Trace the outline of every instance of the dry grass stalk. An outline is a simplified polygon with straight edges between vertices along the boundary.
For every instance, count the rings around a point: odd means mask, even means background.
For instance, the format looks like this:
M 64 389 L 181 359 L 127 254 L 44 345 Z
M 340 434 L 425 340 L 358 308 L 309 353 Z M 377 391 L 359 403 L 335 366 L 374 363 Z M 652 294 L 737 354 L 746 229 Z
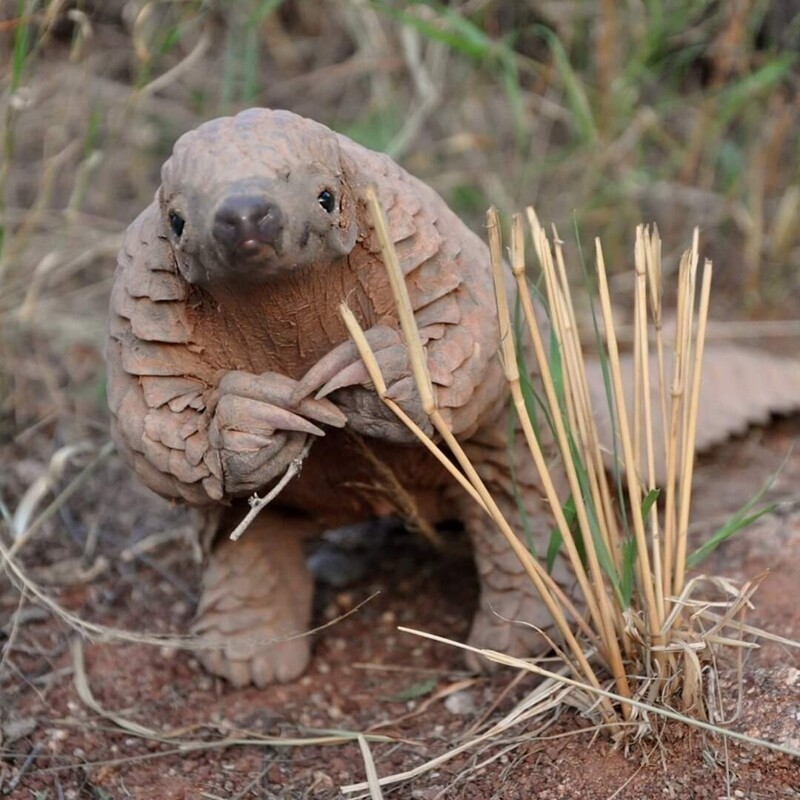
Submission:
M 488 213 L 488 228 L 500 328 L 503 362 L 513 401 L 538 472 L 542 480 L 550 507 L 553 511 L 565 546 L 594 623 L 601 646 L 605 649 L 612 672 L 622 691 L 629 691 L 611 615 L 607 606 L 607 596 L 603 590 L 602 574 L 596 552 L 592 547 L 588 551 L 593 585 L 590 586 L 576 543 L 562 509 L 562 500 L 558 497 L 545 457 L 533 428 L 521 389 L 514 338 L 512 334 L 504 275 L 498 215 L 494 208 Z M 569 457 L 564 461 L 582 530 L 589 530 L 589 522 L 573 461 Z M 512 242 L 512 270 L 524 280 L 524 257 L 521 218 L 516 217 Z M 569 446 L 560 413 L 552 414 L 562 452 L 569 452 Z M 559 409 L 551 377 L 548 382 L 553 399 L 551 409 Z M 544 351 L 535 325 L 531 327 L 531 335 L 540 342 L 536 353 Z M 550 270 L 551 297 L 555 300 L 554 276 Z M 562 328 L 565 337 L 569 330 Z
M 62 605 L 29 576 L 10 547 L 6 546 L 0 536 L 0 567 L 20 593 L 24 593 L 67 625 L 74 631 L 90 641 L 115 643 L 124 642 L 187 650 L 194 650 L 218 647 L 224 647 L 225 643 L 211 637 L 200 637 L 192 634 L 178 635 L 136 631 L 113 627 L 87 620 Z M 358 603 L 351 609 L 332 620 L 326 622 L 315 628 L 286 636 L 261 640 L 253 639 L 252 644 L 265 644 L 313 635 L 356 613 L 366 604 L 376 598 L 374 593 Z M 60 495 L 57 501 L 64 502 Z
M 401 626 L 398 630 L 480 654 L 489 660 L 527 672 L 532 672 L 542 678 L 542 682 L 507 714 L 484 731 L 460 743 L 455 747 L 410 770 L 379 778 L 379 784 L 384 787 L 408 781 L 441 767 L 444 763 L 465 752 L 499 740 L 506 741 L 513 730 L 536 720 L 540 723 L 534 729 L 526 728 L 515 742 L 521 744 L 543 736 L 552 721 L 551 715 L 568 703 L 584 710 L 597 700 L 593 689 L 565 675 L 566 669 L 559 671 L 547 670 L 529 660 L 515 658 L 490 650 L 482 650 L 436 635 Z M 595 725 L 594 730 L 628 731 L 634 736 L 647 726 L 653 716 L 683 723 L 708 732 L 720 734 L 742 742 L 797 757 L 800 753 L 791 747 L 722 728 L 718 726 L 636 698 L 627 698 L 602 690 L 609 699 L 636 709 L 638 719 L 611 727 L 605 724 Z M 368 782 L 341 786 L 342 793 L 348 794 L 366 791 L 369 787 Z M 721 637 L 721 644 L 750 648 L 754 644 Z M 697 606 L 697 613 L 711 619 L 716 616 L 703 610 L 707 604 L 688 602 Z M 729 587 L 744 602 L 740 592 L 733 587 Z M 755 585 L 747 588 L 748 595 L 756 589 Z M 691 594 L 693 587 L 687 583 L 687 594 Z M 556 736 L 570 736 L 575 732 L 568 732 Z M 591 731 L 590 727 L 580 729 L 584 733 Z M 791 646 L 798 647 L 798 642 L 790 642 Z M 760 631 L 751 629 L 758 636 Z M 691 584 L 700 579 L 692 579 Z M 730 624 L 738 624 L 729 619 Z
M 505 519 L 471 463 L 436 407 L 432 384 L 427 369 L 426 360 L 403 277 L 388 231 L 384 214 L 374 192 L 370 191 L 368 195 L 369 210 L 381 243 L 382 252 L 394 295 L 414 374 L 425 410 L 434 426 L 458 461 L 467 478 L 482 500 L 482 504 L 496 524 L 521 562 L 547 607 L 574 661 L 574 671 L 599 689 L 599 681 L 569 624 L 565 612 L 573 607 L 543 567 L 532 556 L 518 538 Z M 386 402 L 386 387 L 375 358 L 353 314 L 345 314 L 345 321 L 356 343 L 381 398 Z M 416 424 L 412 429 L 418 437 L 420 433 L 427 438 Z M 452 464 L 447 469 L 455 476 L 459 473 Z M 573 618 L 580 621 L 580 615 L 573 610 Z M 605 710 L 613 718 L 613 713 L 609 705 Z M 445 456 L 442 462 L 449 463 Z
M 681 480 L 679 527 L 677 533 L 677 549 L 674 580 L 672 590 L 676 594 L 682 589 L 685 581 L 686 558 L 694 460 L 694 444 L 696 436 L 703 354 L 708 317 L 712 271 L 711 261 L 706 260 L 703 272 L 700 305 L 697 325 L 696 350 L 690 382 L 690 396 L 684 428 L 683 457 L 683 468 Z
M 147 740 L 176 745 L 176 752 L 187 752 L 220 749 L 250 745 L 265 747 L 294 747 L 336 745 L 356 741 L 367 747 L 369 741 L 377 743 L 390 743 L 397 741 L 392 737 L 379 734 L 343 731 L 331 732 L 325 731 L 316 736 L 295 737 L 269 736 L 246 730 L 232 730 L 222 738 L 210 741 L 199 736 L 195 739 L 188 738 L 188 734 L 201 733 L 206 729 L 215 727 L 210 723 L 199 723 L 175 729 L 159 729 L 146 726 L 117 711 L 108 709 L 97 701 L 92 690 L 86 668 L 83 641 L 76 637 L 71 640 L 70 647 L 76 692 L 84 704 L 99 716 L 111 722 L 129 734 Z M 119 763 L 125 763 L 126 759 L 120 759 Z
M 362 436 L 351 432 L 350 437 L 353 446 L 370 465 L 374 477 L 371 481 L 350 484 L 361 491 L 385 497 L 391 501 L 397 515 L 405 528 L 422 536 L 435 550 L 444 550 L 444 542 L 436 527 L 423 516 L 414 497 L 405 487 L 392 468 L 384 461 L 367 445 Z
M 619 354 L 602 250 L 598 241 L 596 251 L 600 302 L 606 338 L 607 364 L 613 390 L 609 401 L 618 424 L 621 463 L 628 489 L 628 511 L 636 547 L 635 566 L 637 613 L 645 618 L 644 626 L 622 603 L 603 606 L 614 617 L 614 626 L 606 625 L 606 631 L 623 629 L 622 650 L 630 659 L 634 644 L 639 648 L 638 659 L 649 675 L 652 668 L 662 673 L 665 667 L 659 646 L 675 632 L 666 624 L 670 593 L 680 594 L 684 585 L 689 505 L 699 387 L 711 273 L 710 264 L 706 265 L 698 322 L 694 325 L 694 271 L 697 261 L 697 235 L 682 271 L 680 332 L 675 346 L 676 383 L 673 387 L 673 418 L 675 425 L 669 448 L 673 470 L 680 464 L 682 474 L 671 481 L 681 487 L 680 500 L 676 507 L 674 490 L 667 500 L 673 505 L 667 542 L 661 534 L 657 505 L 652 502 L 644 515 L 642 503 L 655 490 L 649 331 L 647 317 L 648 293 L 655 332 L 660 377 L 664 375 L 664 345 L 661 330 L 661 282 L 660 241 L 657 234 L 641 227 L 637 230 L 634 340 L 635 378 L 632 425 L 621 375 Z M 610 502 L 612 495 L 604 469 L 591 406 L 560 242 L 555 238 L 556 272 L 548 243 L 534 213 L 529 209 L 529 218 L 551 305 L 551 315 L 563 362 L 565 393 L 571 393 L 574 401 L 568 407 L 569 430 L 578 432 L 579 450 L 588 479 L 586 504 L 595 513 L 603 543 L 608 547 L 616 570 L 622 569 L 620 532 Z M 573 456 L 564 444 L 564 435 L 552 394 L 547 360 L 540 342 L 536 348 L 537 360 L 558 434 L 557 439 L 569 478 L 577 511 L 584 507 L 584 498 L 578 499 L 575 487 Z M 522 268 L 514 268 L 527 318 L 533 318 Z M 587 559 L 591 562 L 596 551 L 591 538 L 591 529 L 579 513 L 579 523 L 587 549 Z M 596 584 L 599 602 L 614 595 L 607 571 Z M 664 391 L 660 392 L 662 416 L 666 417 L 668 404 Z M 631 696 L 620 681 L 616 681 L 620 696 Z M 682 404 L 687 384 L 691 401 Z M 616 677 L 618 667 L 608 662 L 612 674 Z M 615 651 L 607 647 L 606 656 Z
M 610 691 L 600 690 L 601 694 L 623 705 L 629 705 L 649 714 L 654 714 L 714 733 L 719 733 L 733 739 L 762 747 L 794 757 L 800 757 L 800 752 L 791 746 L 749 736 L 739 732 L 722 729 L 718 726 L 680 713 L 668 708 L 654 704 L 643 702 L 639 699 L 620 696 Z M 566 676 L 543 668 L 527 659 L 521 659 L 494 651 L 475 648 L 435 635 L 400 626 L 399 630 L 417 635 L 430 640 L 446 643 L 475 652 L 497 663 L 529 671 L 552 681 L 579 689 L 587 689 L 585 685 Z M 726 640 L 727 643 L 736 640 Z
M 561 654 L 589 706 L 599 708 L 602 721 L 623 736 L 627 720 L 640 720 L 643 708 L 668 702 L 696 718 L 704 718 L 707 701 L 703 675 L 714 645 L 754 646 L 724 634 L 726 628 L 738 626 L 755 584 L 740 591 L 727 582 L 704 583 L 724 593 L 723 612 L 715 621 L 707 614 L 714 603 L 693 601 L 698 582 L 686 580 L 687 545 L 699 393 L 711 278 L 711 263 L 704 264 L 698 307 L 695 291 L 698 259 L 698 233 L 680 265 L 678 319 L 674 342 L 667 344 L 662 327 L 661 243 L 657 231 L 640 226 L 635 233 L 634 387 L 623 387 L 620 355 L 602 248 L 596 243 L 598 295 L 602 318 L 604 364 L 609 388 L 607 403 L 615 422 L 614 465 L 625 478 L 626 493 L 620 497 L 621 480 L 614 485 L 607 472 L 610 442 L 600 442 L 593 405 L 562 246 L 556 233 L 551 243 L 532 209 L 526 212 L 542 273 L 552 330 L 546 334 L 544 312 L 532 297 L 525 270 L 523 216 L 513 217 L 510 262 L 526 331 L 514 331 L 509 304 L 508 266 L 503 261 L 499 221 L 494 209 L 488 214 L 488 234 L 497 301 L 501 357 L 512 401 L 552 512 L 563 550 L 575 574 L 588 614 L 576 636 L 570 628 L 577 614 L 543 568 L 520 543 L 440 415 L 402 277 L 377 199 L 372 195 L 370 205 L 424 407 L 436 431 L 458 463 L 454 464 L 389 397 L 376 360 L 354 316 L 343 306 L 342 313 L 380 396 L 491 516 L 519 558 L 550 611 L 565 645 Z M 558 460 L 555 468 L 551 448 L 545 448 L 526 405 L 520 354 L 532 350 Z M 667 480 L 662 513 L 656 502 L 654 415 L 660 415 L 666 435 Z M 552 468 L 564 471 L 575 513 L 577 532 L 570 527 Z M 614 692 L 602 688 L 606 671 L 612 676 Z M 553 340 L 557 346 L 558 378 L 551 360 Z

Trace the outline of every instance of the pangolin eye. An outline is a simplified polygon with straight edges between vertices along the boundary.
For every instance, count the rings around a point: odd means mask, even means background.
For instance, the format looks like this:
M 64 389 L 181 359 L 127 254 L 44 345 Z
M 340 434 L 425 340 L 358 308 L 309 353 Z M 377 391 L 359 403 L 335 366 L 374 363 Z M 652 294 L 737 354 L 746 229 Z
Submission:
M 335 198 L 333 193 L 327 189 L 323 189 L 318 196 L 318 201 L 321 207 L 328 213 L 333 213 L 335 206 Z
M 176 211 L 170 211 L 168 215 L 170 226 L 176 238 L 180 239 L 184 229 L 185 221 L 183 217 Z

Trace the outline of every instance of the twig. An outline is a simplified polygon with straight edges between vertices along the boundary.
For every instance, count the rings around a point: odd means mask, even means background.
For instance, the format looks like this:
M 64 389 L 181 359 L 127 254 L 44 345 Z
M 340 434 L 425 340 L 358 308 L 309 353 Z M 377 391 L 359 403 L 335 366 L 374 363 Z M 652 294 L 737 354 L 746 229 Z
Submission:
M 38 741 L 32 749 L 26 758 L 15 777 L 10 781 L 7 788 L 2 794 L 10 793 L 20 784 L 23 777 L 33 764 L 36 759 L 44 748 L 44 744 Z
M 200 62 L 211 45 L 211 36 L 210 27 L 206 26 L 192 51 L 181 61 L 140 89 L 136 94 L 137 99 L 150 96 L 161 91 L 192 70 Z
M 279 481 L 267 495 L 260 497 L 256 494 L 250 497 L 248 501 L 251 507 L 247 514 L 231 533 L 229 537 L 231 541 L 237 541 L 258 515 L 283 489 L 290 481 L 300 473 L 302 465 L 310 450 L 311 442 L 308 441 L 299 455 L 291 461 L 284 474 Z
M 45 521 L 51 517 L 71 498 L 96 469 L 100 465 L 110 456 L 114 449 L 114 443 L 109 441 L 101 448 L 92 460 L 36 519 L 23 531 L 16 536 L 9 552 L 11 557 L 15 556 L 20 550 L 33 536 Z M 2 558 L 0 558 L 0 565 L 2 565 Z
M 359 734 L 357 738 L 364 764 L 370 793 L 371 800 L 383 800 L 383 794 L 380 785 L 377 772 L 367 739 L 363 734 Z

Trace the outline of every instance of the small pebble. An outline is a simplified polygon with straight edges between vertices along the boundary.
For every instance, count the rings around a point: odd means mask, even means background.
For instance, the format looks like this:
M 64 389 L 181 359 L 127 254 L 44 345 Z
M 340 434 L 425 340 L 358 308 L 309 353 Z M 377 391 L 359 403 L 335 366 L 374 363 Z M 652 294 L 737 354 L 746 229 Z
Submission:
M 448 696 L 444 701 L 444 705 L 448 712 L 455 715 L 470 715 L 475 713 L 476 707 L 474 699 L 472 695 L 465 691 L 459 691 Z

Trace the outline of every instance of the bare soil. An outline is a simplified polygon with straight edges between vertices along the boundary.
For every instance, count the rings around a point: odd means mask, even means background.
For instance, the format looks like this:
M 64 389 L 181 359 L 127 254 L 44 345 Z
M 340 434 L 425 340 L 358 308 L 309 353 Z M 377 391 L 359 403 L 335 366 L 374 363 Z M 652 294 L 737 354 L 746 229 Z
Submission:
M 458 744 L 478 725 L 508 712 L 535 683 L 505 670 L 488 677 L 465 674 L 458 650 L 396 631 L 400 624 L 463 640 L 476 596 L 476 582 L 466 545 L 453 533 L 447 553 L 437 553 L 411 534 L 397 533 L 366 559 L 368 575 L 343 589 L 319 586 L 318 623 L 333 619 L 367 600 L 358 610 L 316 635 L 314 659 L 307 674 L 295 684 L 237 691 L 204 673 L 190 651 L 128 642 L 89 642 L 4 580 L 0 601 L 7 651 L 0 676 L 2 725 L 1 793 L 12 798 L 336 798 L 342 786 L 364 780 L 364 761 L 357 742 L 300 747 L 295 740 L 341 731 L 364 732 L 391 738 L 369 744 L 381 777 L 412 768 Z M 770 751 L 730 742 L 671 722 L 663 727 L 659 738 L 623 753 L 579 714 L 564 709 L 540 732 L 522 727 L 510 738 L 476 747 L 416 779 L 385 790 L 386 797 L 435 798 L 775 798 L 800 796 L 800 762 Z M 188 541 L 190 517 L 141 489 L 114 456 L 23 552 L 27 576 L 79 617 L 133 631 L 186 631 L 196 597 L 199 569 Z M 800 510 L 796 488 L 800 479 L 800 421 L 793 419 L 729 444 L 703 460 L 697 479 L 696 515 L 700 536 L 743 503 L 796 445 L 769 494 L 777 509 L 719 551 L 707 565 L 709 572 L 746 580 L 770 571 L 758 590 L 750 622 L 785 637 L 800 638 Z M 719 690 L 733 729 L 798 748 L 800 744 L 800 659 L 796 650 L 769 642 L 744 660 L 740 681 L 735 657 L 723 661 Z M 3 448 L 3 460 L 13 464 L 14 482 L 26 483 L 43 468 L 25 442 Z M 150 535 L 167 533 L 185 538 L 132 557 L 123 554 Z M 103 715 L 80 698 L 75 642 L 80 640 L 88 685 Z M 113 713 L 161 735 L 140 735 L 113 722 Z M 279 737 L 279 741 L 251 742 L 260 737 Z

